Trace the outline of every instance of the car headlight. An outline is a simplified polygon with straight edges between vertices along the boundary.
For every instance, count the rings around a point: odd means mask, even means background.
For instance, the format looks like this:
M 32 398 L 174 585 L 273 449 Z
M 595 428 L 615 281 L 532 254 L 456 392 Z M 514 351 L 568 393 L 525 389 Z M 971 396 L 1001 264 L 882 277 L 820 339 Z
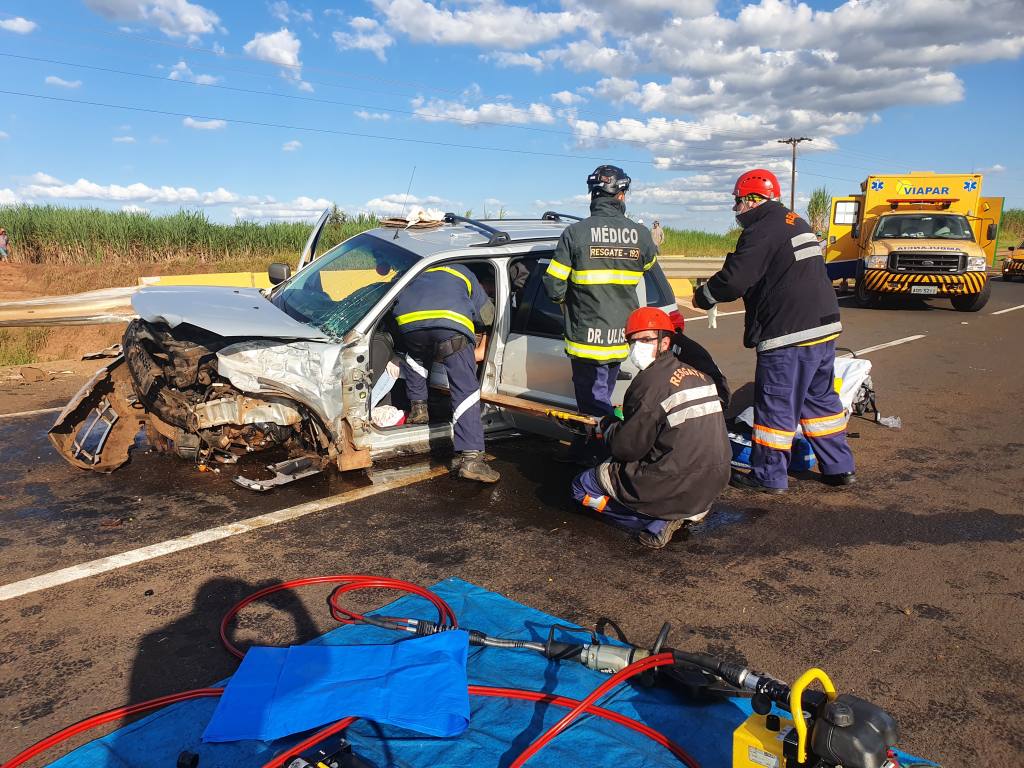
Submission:
M 987 268 L 987 258 L 982 256 L 980 257 L 968 257 L 967 271 L 985 271 Z
M 879 254 L 877 255 L 870 255 L 867 259 L 867 269 L 886 269 L 888 265 L 888 254 Z

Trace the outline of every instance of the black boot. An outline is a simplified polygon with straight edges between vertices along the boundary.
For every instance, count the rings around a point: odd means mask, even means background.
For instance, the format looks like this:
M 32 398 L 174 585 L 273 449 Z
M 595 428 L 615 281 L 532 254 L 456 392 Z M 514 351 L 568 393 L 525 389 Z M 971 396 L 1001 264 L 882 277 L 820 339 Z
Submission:
M 486 483 L 495 483 L 499 481 L 501 475 L 485 462 L 481 451 L 463 451 L 458 456 L 456 460 L 457 471 L 460 478 Z
M 410 411 L 406 421 L 407 424 L 424 424 L 428 423 L 429 419 L 428 409 L 426 401 L 412 401 Z

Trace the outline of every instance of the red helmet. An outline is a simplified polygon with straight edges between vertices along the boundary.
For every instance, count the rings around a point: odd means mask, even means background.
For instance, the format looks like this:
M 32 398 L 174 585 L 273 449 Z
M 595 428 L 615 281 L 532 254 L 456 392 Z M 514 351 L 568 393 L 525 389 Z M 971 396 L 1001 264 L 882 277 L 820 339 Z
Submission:
M 749 194 L 757 194 L 770 199 L 780 198 L 781 190 L 778 179 L 771 171 L 764 169 L 755 169 L 744 173 L 737 179 L 733 193 L 734 197 L 742 197 Z
M 625 332 L 627 337 L 639 332 L 648 330 L 661 331 L 669 333 L 675 332 L 676 328 L 668 314 L 656 307 L 641 307 L 630 314 L 625 327 Z

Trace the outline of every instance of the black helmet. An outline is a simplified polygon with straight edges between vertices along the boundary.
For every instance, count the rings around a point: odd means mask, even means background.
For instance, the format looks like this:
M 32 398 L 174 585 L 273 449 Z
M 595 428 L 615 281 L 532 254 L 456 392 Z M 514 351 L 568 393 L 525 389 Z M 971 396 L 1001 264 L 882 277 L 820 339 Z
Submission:
M 591 195 L 595 196 L 600 195 L 615 196 L 628 190 L 631 182 L 630 178 L 621 168 L 610 165 L 601 165 L 588 176 L 587 183 Z

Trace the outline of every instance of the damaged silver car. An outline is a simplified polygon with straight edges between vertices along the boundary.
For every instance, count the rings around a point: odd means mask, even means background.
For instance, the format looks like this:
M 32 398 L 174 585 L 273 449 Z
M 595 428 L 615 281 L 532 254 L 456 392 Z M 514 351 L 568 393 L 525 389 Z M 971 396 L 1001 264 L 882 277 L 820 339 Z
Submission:
M 131 300 L 137 316 L 125 331 L 121 355 L 100 370 L 67 405 L 48 434 L 62 456 L 77 467 L 109 473 L 126 462 L 144 429 L 148 444 L 192 461 L 234 462 L 244 454 L 278 448 L 287 458 L 273 467 L 273 481 L 237 481 L 259 491 L 333 466 L 342 471 L 369 467 L 373 461 L 450 444 L 452 433 L 450 404 L 441 367 L 431 371 L 430 423 L 414 425 L 401 423 L 408 406 L 398 375 L 399 339 L 389 310 L 402 290 L 423 270 L 445 264 L 461 263 L 473 271 L 495 304 L 495 320 L 478 352 L 484 428 L 490 434 L 518 430 L 565 437 L 566 427 L 545 414 L 547 409 L 575 410 L 569 363 L 563 352 L 561 308 L 549 302 L 540 282 L 568 216 L 548 212 L 539 220 L 480 221 L 447 214 L 445 220 L 427 228 L 377 228 L 352 237 L 317 258 L 316 246 L 327 216 L 315 226 L 294 276 L 284 264 L 270 265 L 271 290 L 196 286 L 142 288 Z M 639 302 L 678 314 L 672 289 L 657 266 L 637 284 Z M 616 393 L 620 401 L 632 372 L 624 365 Z

